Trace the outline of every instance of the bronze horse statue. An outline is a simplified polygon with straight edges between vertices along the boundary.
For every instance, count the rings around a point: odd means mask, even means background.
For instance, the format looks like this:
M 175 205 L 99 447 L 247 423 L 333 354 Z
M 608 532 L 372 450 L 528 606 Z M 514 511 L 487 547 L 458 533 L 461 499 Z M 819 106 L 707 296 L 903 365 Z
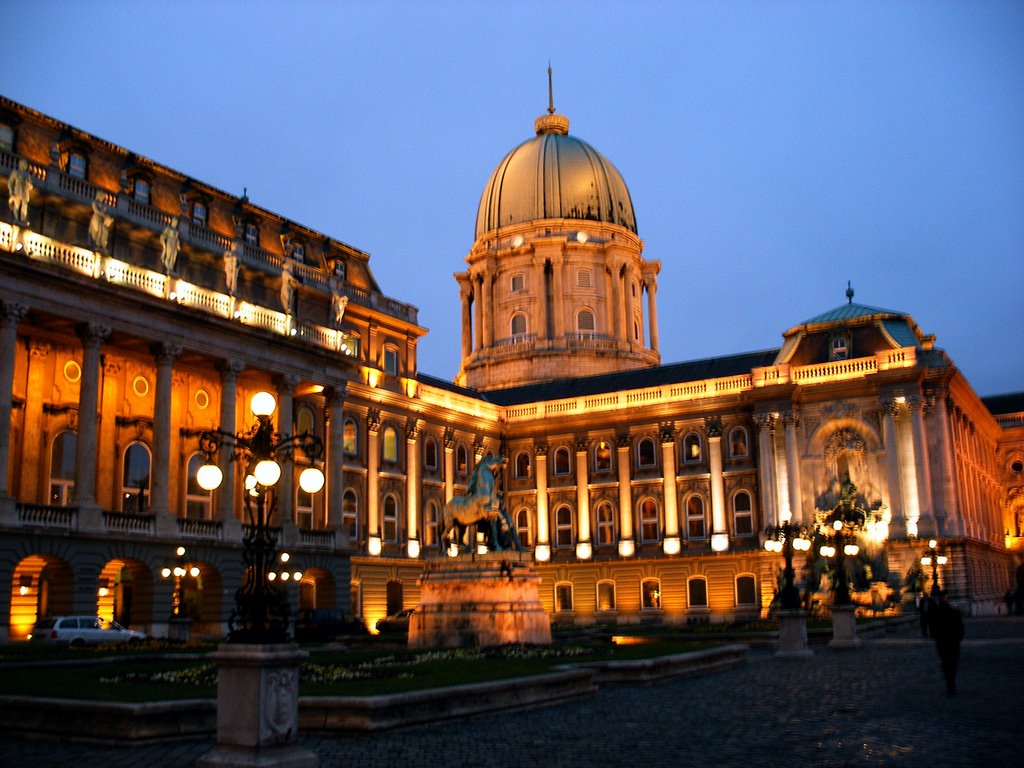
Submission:
M 490 524 L 490 545 L 492 549 L 502 549 L 498 540 L 499 523 L 504 531 L 510 526 L 507 515 L 502 508 L 501 495 L 497 490 L 496 473 L 502 470 L 508 462 L 505 457 L 486 456 L 479 461 L 472 474 L 465 495 L 452 498 L 444 507 L 441 523 L 441 542 L 450 541 L 461 542 L 467 528 L 485 522 Z M 453 531 L 457 534 L 451 539 Z

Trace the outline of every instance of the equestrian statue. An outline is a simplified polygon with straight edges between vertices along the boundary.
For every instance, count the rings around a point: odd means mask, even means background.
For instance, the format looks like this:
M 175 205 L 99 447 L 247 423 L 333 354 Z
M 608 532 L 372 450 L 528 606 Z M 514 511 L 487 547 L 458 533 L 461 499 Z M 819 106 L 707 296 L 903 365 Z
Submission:
M 442 516 L 441 542 L 453 541 L 460 546 L 466 530 L 475 524 L 478 531 L 484 531 L 486 544 L 491 551 L 501 551 L 510 547 L 520 552 L 522 546 L 515 527 L 503 502 L 503 496 L 497 487 L 497 473 L 501 472 L 508 463 L 505 457 L 486 456 L 479 461 L 471 475 L 465 495 L 454 497 L 445 505 Z

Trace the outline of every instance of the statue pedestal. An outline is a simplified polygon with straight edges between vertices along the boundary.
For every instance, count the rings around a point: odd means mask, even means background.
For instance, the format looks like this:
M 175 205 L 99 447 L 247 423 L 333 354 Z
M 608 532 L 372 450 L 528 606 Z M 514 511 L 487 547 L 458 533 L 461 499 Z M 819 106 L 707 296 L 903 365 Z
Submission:
M 210 657 L 218 666 L 217 703 L 217 745 L 197 761 L 198 768 L 248 768 L 273 766 L 279 768 L 317 768 L 319 761 L 317 755 L 298 746 L 298 689 L 299 663 L 308 655 L 293 644 L 256 645 L 224 643 Z
M 813 653 L 808 646 L 806 618 L 808 614 L 803 610 L 780 610 L 778 614 L 779 630 L 779 645 L 775 658 L 806 659 L 813 657 Z
M 833 639 L 828 643 L 828 648 L 844 650 L 860 648 L 863 642 L 856 636 L 855 607 L 851 606 L 833 606 L 832 612 L 833 632 Z
M 539 601 L 540 576 L 533 569 L 531 555 L 518 552 L 493 552 L 489 554 L 428 561 L 420 582 L 420 603 L 411 619 L 408 643 L 410 648 L 490 647 L 511 644 L 549 645 L 551 641 L 550 621 Z

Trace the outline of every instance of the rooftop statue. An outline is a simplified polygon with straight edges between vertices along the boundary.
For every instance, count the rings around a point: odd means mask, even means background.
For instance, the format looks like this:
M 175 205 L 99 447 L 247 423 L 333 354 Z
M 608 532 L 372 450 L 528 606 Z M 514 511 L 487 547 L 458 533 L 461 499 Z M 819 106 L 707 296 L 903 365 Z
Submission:
M 92 242 L 99 251 L 106 254 L 107 252 L 110 230 L 113 223 L 113 217 L 108 211 L 105 201 L 105 193 L 97 190 L 92 206 L 93 213 L 89 227 L 89 235 Z
M 234 296 L 237 288 L 237 280 L 239 269 L 239 260 L 237 254 L 237 246 L 233 241 L 231 247 L 225 251 L 223 255 L 226 286 L 228 292 L 230 296 Z
M 166 272 L 169 276 L 174 268 L 179 250 L 180 244 L 180 240 L 178 230 L 178 217 L 173 217 L 170 222 L 164 229 L 161 235 L 162 257 L 162 261 Z
M 9 204 L 15 223 L 24 226 L 29 226 L 28 210 L 31 194 L 34 188 L 32 176 L 28 171 L 27 161 L 20 159 L 17 169 L 12 170 L 8 178 Z
M 441 543 L 452 541 L 459 545 L 467 528 L 475 524 L 479 532 L 484 532 L 486 545 L 492 551 L 501 551 L 507 548 L 523 549 L 497 486 L 496 475 L 508 464 L 505 457 L 486 456 L 479 461 L 471 475 L 465 496 L 454 497 L 446 504 L 442 514 Z M 456 535 L 452 537 L 453 530 Z

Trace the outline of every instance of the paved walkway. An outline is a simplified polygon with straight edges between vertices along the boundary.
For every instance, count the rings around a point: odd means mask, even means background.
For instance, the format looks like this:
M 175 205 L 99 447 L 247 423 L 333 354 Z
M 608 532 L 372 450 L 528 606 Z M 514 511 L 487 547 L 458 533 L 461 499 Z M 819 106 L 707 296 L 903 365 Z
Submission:
M 606 688 L 593 698 L 530 711 L 485 716 L 465 721 L 363 736 L 305 739 L 305 746 L 319 754 L 322 766 L 400 766 L 404 768 L 561 768 L 571 766 L 711 766 L 715 768 L 888 766 L 940 768 L 944 766 L 997 768 L 1024 765 L 1024 617 L 968 620 L 958 679 L 959 696 L 947 698 L 934 646 L 911 626 L 865 643 L 863 649 L 838 653 L 816 646 L 814 658 L 805 662 L 776 660 L 769 650 L 751 650 L 749 665 L 696 678 L 670 681 L 649 687 Z M 188 766 L 212 747 L 212 739 L 138 748 L 97 747 L 36 741 L 0 735 L 0 766 L 45 765 L 49 767 L 156 768 Z

